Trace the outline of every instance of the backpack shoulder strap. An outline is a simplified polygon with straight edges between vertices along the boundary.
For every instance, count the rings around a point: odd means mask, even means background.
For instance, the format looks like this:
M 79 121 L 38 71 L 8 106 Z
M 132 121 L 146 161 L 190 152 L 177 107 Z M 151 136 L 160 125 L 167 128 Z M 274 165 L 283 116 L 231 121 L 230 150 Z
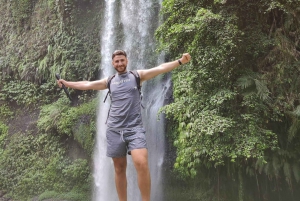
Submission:
M 110 88 L 111 80 L 115 77 L 115 73 L 114 75 L 109 76 L 107 80 L 107 85 L 108 91 L 103 102 L 105 103 L 106 100 L 108 95 L 111 93 Z
M 107 80 L 107 87 L 110 93 L 110 88 L 111 80 L 115 77 L 115 73 L 114 75 L 109 76 Z
M 138 90 L 140 95 L 140 99 L 142 100 L 143 95 L 142 94 L 141 88 L 140 77 L 137 71 L 138 70 L 133 70 L 135 71 L 128 71 L 131 73 L 135 76 L 137 87 Z M 141 107 L 144 108 L 143 104 L 141 102 Z
M 135 71 L 128 71 L 131 73 L 135 76 L 136 81 L 137 85 L 137 87 L 140 93 L 141 93 L 141 92 L 140 77 L 137 71 L 138 70 L 133 70 Z

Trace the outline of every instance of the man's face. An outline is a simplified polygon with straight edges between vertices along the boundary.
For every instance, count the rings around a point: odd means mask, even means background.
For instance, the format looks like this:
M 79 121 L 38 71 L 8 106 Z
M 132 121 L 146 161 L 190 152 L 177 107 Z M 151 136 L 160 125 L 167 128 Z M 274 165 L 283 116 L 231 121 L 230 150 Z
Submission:
M 119 73 L 123 73 L 126 72 L 127 65 L 128 61 L 126 57 L 123 55 L 117 55 L 113 58 L 112 63 L 112 64 L 117 72 Z

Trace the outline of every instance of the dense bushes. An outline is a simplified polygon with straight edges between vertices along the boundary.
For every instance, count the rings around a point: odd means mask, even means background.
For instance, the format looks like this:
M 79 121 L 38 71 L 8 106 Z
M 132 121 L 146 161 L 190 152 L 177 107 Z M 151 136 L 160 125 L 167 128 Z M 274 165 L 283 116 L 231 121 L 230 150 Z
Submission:
M 68 142 L 73 141 L 79 144 L 83 153 L 88 157 L 92 155 L 95 131 L 96 99 L 94 99 L 96 92 L 82 92 L 69 90 L 74 99 L 73 108 L 55 83 L 55 73 L 60 73 L 63 78 L 73 80 L 93 80 L 98 78 L 100 58 L 99 51 L 99 35 L 101 12 L 98 12 L 101 2 L 89 0 L 83 2 L 79 1 L 31 0 L 12 1 L 0 0 L 0 30 L 0 103 L 0 132 L 0 190 L 5 192 L 10 197 L 20 200 L 24 200 L 40 194 L 45 198 L 51 195 L 56 198 L 79 200 L 89 200 L 91 185 L 90 159 L 75 159 L 68 156 L 70 149 Z M 26 130 L 25 122 L 31 125 L 30 129 Z
M 86 160 L 80 159 L 72 162 L 67 158 L 65 156 L 65 150 L 60 142 L 58 137 L 45 134 L 41 134 L 36 137 L 29 135 L 17 134 L 11 137 L 0 157 L 0 188 L 6 190 L 10 196 L 21 200 L 24 200 L 40 194 L 47 190 L 52 190 L 62 194 L 75 188 L 82 194 L 89 197 L 86 187 L 90 181 L 89 174 L 90 171 Z
M 65 97 L 60 99 L 55 103 L 43 106 L 40 113 L 40 117 L 38 121 L 38 128 L 43 132 L 50 133 L 56 133 L 61 136 L 69 136 L 74 138 L 91 157 L 93 149 L 95 133 L 96 133 L 96 112 L 98 100 L 96 98 L 89 102 L 81 105 L 77 107 L 72 107 L 68 104 L 69 100 Z
M 9 196 L 23 200 L 40 194 L 46 191 L 54 191 L 57 197 L 64 197 L 68 191 L 74 196 L 74 192 L 78 196 L 87 200 L 90 196 L 91 172 L 88 159 L 77 159 L 73 161 L 68 158 L 66 153 L 68 146 L 61 141 L 67 136 L 74 138 L 91 157 L 93 149 L 94 137 L 96 131 L 95 126 L 95 121 L 97 98 L 89 102 L 78 107 L 70 107 L 66 98 L 61 98 L 55 103 L 43 106 L 41 110 L 38 125 L 39 130 L 37 136 L 27 133 L 16 133 L 12 136 L 8 136 L 8 126 L 2 123 L 0 125 L 0 184 L 0 189 L 5 189 Z
M 192 56 L 192 61 L 190 65 L 180 68 L 173 74 L 174 88 L 174 103 L 167 106 L 163 109 L 169 117 L 177 121 L 177 128 L 175 144 L 177 148 L 177 156 L 175 167 L 182 175 L 195 177 L 206 167 L 209 172 L 215 170 L 215 177 L 211 177 L 219 195 L 224 198 L 228 197 L 226 191 L 231 192 L 231 188 L 235 189 L 239 200 L 261 200 L 263 193 L 272 200 L 280 200 L 280 194 L 285 194 L 286 199 L 293 200 L 296 195 L 289 195 L 299 180 L 300 171 L 299 166 L 299 106 L 300 102 L 299 65 L 300 52 L 299 39 L 300 28 L 299 17 L 299 1 L 295 0 L 287 1 L 274 0 L 262 1 L 235 0 L 231 1 L 197 1 L 167 0 L 163 2 L 165 19 L 162 25 L 157 32 L 157 37 L 163 44 L 161 48 L 169 52 L 170 56 L 177 57 L 179 52 L 190 52 Z M 228 180 L 239 181 L 239 185 L 225 185 Z M 267 184 L 266 188 L 262 188 L 262 184 Z M 273 188 L 277 189 L 275 194 Z

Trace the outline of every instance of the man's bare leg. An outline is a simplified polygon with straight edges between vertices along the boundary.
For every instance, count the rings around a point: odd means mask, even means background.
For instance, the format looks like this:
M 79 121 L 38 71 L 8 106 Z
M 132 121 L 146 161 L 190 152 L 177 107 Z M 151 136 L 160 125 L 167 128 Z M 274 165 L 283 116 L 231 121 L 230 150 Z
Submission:
M 150 201 L 150 196 L 151 182 L 149 169 L 148 164 L 148 153 L 147 149 L 143 148 L 145 149 L 136 149 L 131 151 L 132 158 L 136 169 L 137 170 L 138 182 L 138 183 L 142 198 L 142 201 Z
M 119 201 L 127 201 L 127 183 L 126 172 L 127 162 L 126 157 L 122 157 L 120 158 L 113 158 L 115 173 L 115 183 L 119 199 Z

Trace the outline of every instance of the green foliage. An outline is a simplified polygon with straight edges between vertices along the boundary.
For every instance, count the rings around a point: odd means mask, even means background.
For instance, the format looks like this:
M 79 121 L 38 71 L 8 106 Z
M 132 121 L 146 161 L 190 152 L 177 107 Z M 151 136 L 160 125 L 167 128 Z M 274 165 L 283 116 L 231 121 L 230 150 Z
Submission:
M 23 81 L 32 85 L 36 85 L 35 88 L 40 88 L 40 85 L 53 85 L 55 78 L 55 73 L 61 73 L 62 78 L 73 80 L 86 80 L 97 79 L 100 59 L 99 53 L 99 28 L 98 24 L 100 16 L 94 13 L 88 12 L 87 7 L 80 8 L 81 4 L 76 1 L 67 1 L 63 3 L 56 1 L 21 0 L 23 1 L 12 1 L 12 9 L 15 16 L 19 17 L 17 22 L 12 22 L 9 18 L 9 10 L 4 7 L 0 9 L 0 14 L 5 17 L 0 19 L 1 29 L 0 44 L 2 48 L 0 50 L 0 63 L 1 73 L 0 71 L 1 84 L 11 82 L 17 83 Z M 25 24 L 21 32 L 17 32 L 14 25 Z M 79 14 L 81 20 L 78 25 L 71 19 Z M 9 7 L 7 1 L 1 0 L 0 3 Z M 95 5 L 95 2 L 89 2 L 90 5 Z M 96 5 L 90 9 L 97 9 Z
M 87 162 L 82 160 L 71 162 L 63 156 L 65 152 L 57 137 L 43 134 L 36 137 L 29 135 L 28 136 L 22 135 L 15 135 L 10 138 L 9 143 L 0 157 L 0 184 L 1 189 L 7 189 L 14 198 L 25 199 L 37 195 L 43 192 L 47 189 L 50 190 L 54 190 L 58 192 L 67 192 L 74 188 L 77 188 L 89 182 L 89 174 Z
M 7 138 L 8 132 L 8 126 L 4 124 L 4 123 L 0 121 L 0 156 L 3 152 L 5 147 L 5 143 Z
M 238 86 L 242 89 L 247 89 L 245 90 L 249 93 L 253 93 L 254 91 L 254 96 L 256 93 L 259 97 L 259 98 L 265 101 L 269 100 L 270 102 L 270 98 L 269 96 L 270 92 L 265 81 L 265 80 L 258 75 L 257 74 L 253 74 L 251 75 L 246 75 L 239 78 L 238 78 L 237 82 L 237 86 Z M 247 95 L 245 94 L 244 94 L 245 96 Z
M 76 197 L 78 195 L 84 195 L 90 193 L 90 185 L 92 184 L 91 175 L 91 168 L 90 168 L 87 160 L 85 159 L 77 159 L 71 163 L 62 170 L 62 173 L 65 179 L 68 186 L 72 186 L 72 191 L 68 194 L 73 195 L 71 194 L 77 195 L 73 197 Z
M 24 22 L 26 22 L 30 16 L 32 11 L 33 6 L 36 0 L 13 0 L 11 1 L 12 9 L 12 13 L 15 20 L 19 26 L 22 26 Z
M 4 103 L 4 105 L 3 103 L 0 107 L 0 116 L 1 116 L 0 118 L 3 120 L 5 120 L 9 119 L 13 116 L 14 112 L 12 112 L 8 105 Z
M 172 58 L 178 58 L 178 53 L 189 52 L 192 57 L 191 63 L 174 71 L 173 75 L 174 91 L 174 102 L 161 110 L 166 113 L 169 118 L 176 121 L 176 128 L 174 144 L 177 149 L 175 168 L 181 175 L 195 177 L 206 167 L 210 170 L 214 167 L 219 168 L 224 166 L 233 178 L 240 178 L 240 183 L 236 187 L 241 199 L 248 196 L 240 190 L 245 187 L 245 183 L 242 177 L 246 174 L 256 176 L 253 172 L 258 171 L 264 174 L 269 178 L 285 178 L 287 186 L 291 189 L 299 177 L 298 167 L 299 149 L 299 127 L 298 109 L 300 97 L 299 66 L 300 53 L 299 38 L 300 29 L 299 16 L 300 2 L 296 0 L 284 1 L 277 0 L 259 1 L 208 1 L 204 0 L 198 1 L 166 0 L 163 5 L 164 22 L 156 32 L 156 36 L 161 45 L 160 49 L 167 51 Z M 252 169 L 248 172 L 240 172 L 238 176 L 236 170 L 242 167 Z M 257 179 L 257 184 L 265 181 Z M 259 189 L 259 194 L 264 190 Z
M 39 201 L 50 199 L 59 200 L 69 200 L 76 201 L 89 200 L 91 199 L 89 195 L 83 194 L 75 191 L 71 191 L 67 193 L 60 193 L 53 191 L 46 191 L 39 196 Z
M 69 100 L 65 97 L 63 98 L 61 98 L 57 101 L 51 104 L 47 105 L 45 105 L 41 108 L 40 115 L 37 126 L 38 126 L 39 130 L 48 133 L 54 132 L 57 130 L 57 126 L 59 123 L 59 118 L 61 114 L 65 112 L 70 108 L 69 104 Z
M 74 138 L 87 152 L 90 156 L 92 154 L 94 141 L 94 136 L 96 132 L 96 110 L 98 101 L 97 97 L 91 101 L 81 105 L 77 107 L 70 107 L 67 102 L 69 101 L 65 97 L 60 99 L 56 102 L 52 104 L 43 106 L 40 113 L 40 117 L 38 121 L 38 127 L 41 132 L 45 132 L 50 133 L 56 132 L 60 135 L 73 136 Z
M 95 92 L 81 92 L 70 90 L 71 94 L 78 103 L 89 102 L 78 109 L 69 107 L 70 102 L 66 98 L 64 93 L 60 92 L 55 82 L 55 73 L 60 73 L 62 78 L 73 80 L 94 80 L 98 78 L 100 57 L 99 52 L 99 23 L 101 16 L 100 9 L 102 2 L 90 0 L 89 1 L 17 0 L 10 1 L 0 0 L 0 30 L 0 104 L 1 121 L 7 123 L 10 133 L 16 130 L 10 128 L 18 118 L 18 114 L 13 112 L 15 104 L 19 106 L 32 108 L 43 107 L 38 124 L 40 132 L 34 137 L 29 133 L 14 133 L 12 138 L 4 137 L 1 133 L 0 180 L 0 189 L 8 193 L 7 195 L 22 200 L 49 190 L 57 192 L 62 199 L 83 200 L 89 200 L 90 188 L 90 172 L 88 164 L 85 160 L 71 161 L 66 156 L 65 148 L 68 144 L 61 145 L 59 140 L 72 136 L 80 143 L 87 153 L 92 153 L 93 141 L 95 130 L 95 102 L 90 103 L 89 101 Z M 59 103 L 49 104 L 61 97 Z M 3 131 L 5 127 L 1 122 L 0 126 Z M 17 118 L 8 119 L 13 116 Z M 12 121 L 10 125 L 7 120 Z
M 6 83 L 5 83 L 1 91 L 0 96 L 0 100 L 7 101 L 13 101 L 17 103 L 19 105 L 26 105 L 47 103 L 53 99 L 54 86 L 53 83 L 46 83 L 39 86 L 34 84 L 30 82 L 22 81 L 11 81 Z

